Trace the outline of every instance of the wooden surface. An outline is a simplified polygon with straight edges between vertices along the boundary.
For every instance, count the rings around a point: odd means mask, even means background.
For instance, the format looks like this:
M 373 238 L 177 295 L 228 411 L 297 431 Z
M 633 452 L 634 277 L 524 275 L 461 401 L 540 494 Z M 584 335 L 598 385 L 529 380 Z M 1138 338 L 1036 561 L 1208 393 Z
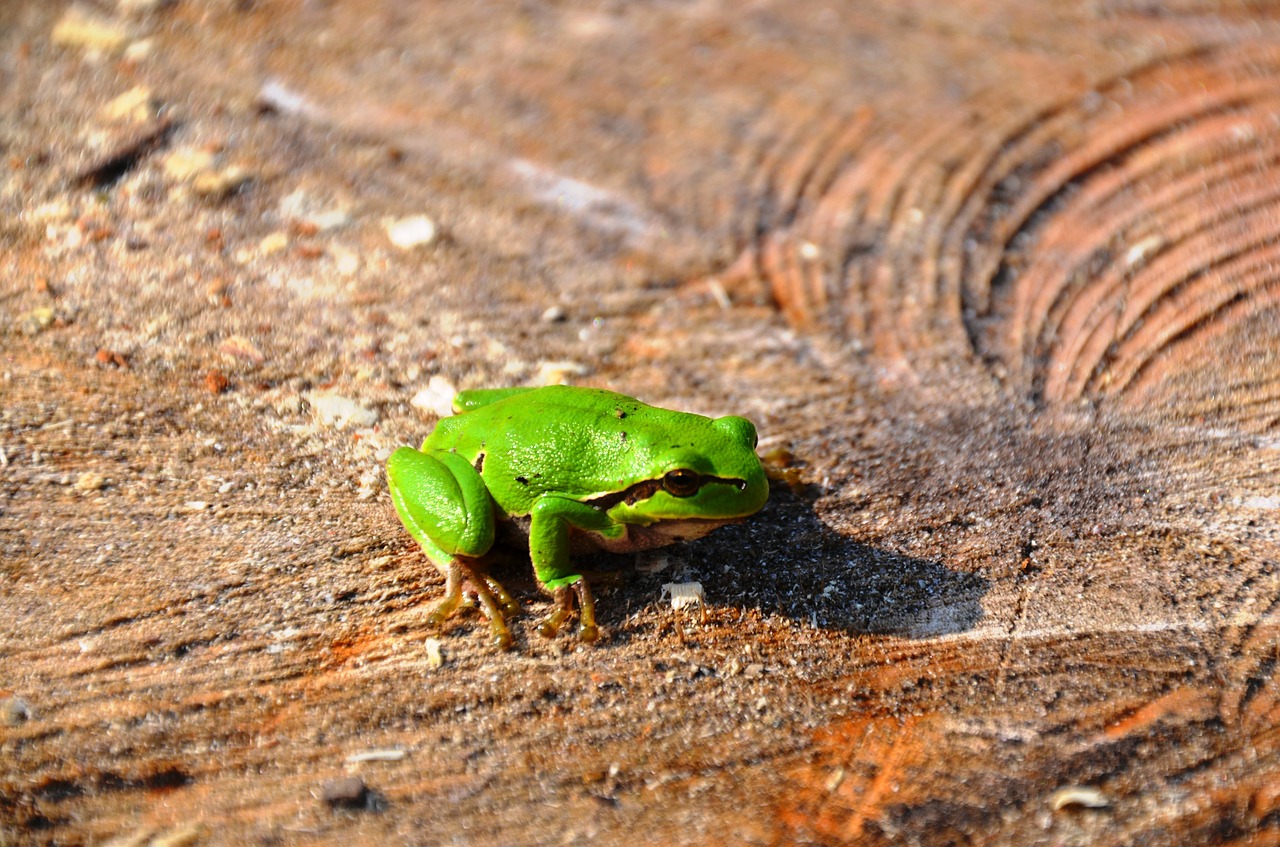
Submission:
M 1270 3 L 1102 2 L 512 4 L 181 0 L 147 12 L 85 6 L 119 45 L 66 36 L 63 4 L 0 3 L 0 757 L 0 844 L 698 843 L 702 844 L 1280 844 L 1280 166 L 1280 19 Z M 592 648 L 538 638 L 532 625 L 547 608 L 519 561 L 505 571 L 525 606 L 511 653 L 494 654 L 474 616 L 432 633 L 421 619 L 441 583 L 399 528 L 378 474 L 388 448 L 420 440 L 434 418 L 410 400 L 436 376 L 457 387 L 538 382 L 566 361 L 574 382 L 617 388 L 661 405 L 751 416 L 788 474 L 758 518 L 634 566 L 598 602 L 608 641 Z M 442 234 L 416 251 L 392 246 L 386 221 L 429 214 Z M 661 584 L 687 579 L 706 586 L 706 617 L 660 603 Z M 378 422 L 342 428 L 318 416 L 325 392 L 354 400 Z M 140 85 L 163 107 L 131 118 L 102 108 Z M 324 798 L 350 774 L 369 789 L 354 809 Z M 307 210 L 345 212 L 335 227 L 306 220 Z

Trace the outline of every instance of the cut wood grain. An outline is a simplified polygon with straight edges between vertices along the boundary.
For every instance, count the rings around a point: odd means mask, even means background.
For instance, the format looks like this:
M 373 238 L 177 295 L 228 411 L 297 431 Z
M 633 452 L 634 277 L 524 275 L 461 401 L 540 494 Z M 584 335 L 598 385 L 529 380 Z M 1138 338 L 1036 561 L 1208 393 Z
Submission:
M 1101 2 L 502 4 L 267 0 L 259 3 L 166 3 L 130 23 L 146 42 L 118 65 L 51 47 L 52 4 L 0 4 L 0 242 L 0 845 L 191 839 L 199 843 L 1076 844 L 1280 844 L 1280 17 L 1273 3 Z M 431 631 L 422 616 L 440 586 L 377 492 L 382 456 L 432 426 L 411 401 L 424 382 L 533 383 L 548 369 L 694 411 L 752 417 L 786 476 L 759 517 L 678 549 L 602 594 L 598 614 L 612 637 L 593 649 L 535 636 L 542 599 L 519 556 L 502 576 L 527 609 L 509 654 L 492 653 L 470 618 Z M 230 196 L 196 196 L 142 154 L 88 186 L 68 186 L 65 173 L 101 145 L 96 106 L 143 84 L 180 109 L 163 141 L 244 163 L 260 176 Z M 343 431 L 311 418 L 302 396 L 319 388 L 359 402 L 377 424 Z M 443 235 L 421 251 L 394 250 L 383 222 L 425 214 Z M 662 584 L 701 583 L 705 615 L 674 617 Z M 286 209 L 341 209 L 334 229 L 291 227 Z M 130 368 L 101 368 L 96 350 L 117 351 Z M 242 339 L 256 356 L 223 356 L 226 339 Z

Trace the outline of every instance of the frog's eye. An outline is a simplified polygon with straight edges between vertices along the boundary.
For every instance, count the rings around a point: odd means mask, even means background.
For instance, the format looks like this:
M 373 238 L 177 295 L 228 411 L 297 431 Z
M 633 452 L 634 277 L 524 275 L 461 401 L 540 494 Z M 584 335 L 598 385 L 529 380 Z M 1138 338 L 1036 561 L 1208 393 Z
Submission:
M 671 495 L 677 497 L 688 497 L 696 493 L 700 486 L 700 477 L 695 471 L 684 469 L 676 469 L 665 474 L 663 478 L 663 488 Z

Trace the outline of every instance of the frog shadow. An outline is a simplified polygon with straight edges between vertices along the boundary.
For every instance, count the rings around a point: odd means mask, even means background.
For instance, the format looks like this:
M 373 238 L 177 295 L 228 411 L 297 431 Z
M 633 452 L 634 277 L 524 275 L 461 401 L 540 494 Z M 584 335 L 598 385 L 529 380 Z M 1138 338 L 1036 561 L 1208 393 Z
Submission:
M 705 539 L 670 549 L 669 559 L 680 564 L 639 583 L 697 581 L 703 584 L 707 604 L 755 609 L 765 614 L 778 614 L 805 625 L 853 633 L 928 638 L 963 632 L 974 628 L 984 615 L 981 601 L 990 587 L 989 580 L 977 574 L 953 570 L 939 562 L 902 555 L 852 541 L 824 524 L 808 504 L 784 489 L 775 493 L 766 509 L 745 523 L 721 528 Z

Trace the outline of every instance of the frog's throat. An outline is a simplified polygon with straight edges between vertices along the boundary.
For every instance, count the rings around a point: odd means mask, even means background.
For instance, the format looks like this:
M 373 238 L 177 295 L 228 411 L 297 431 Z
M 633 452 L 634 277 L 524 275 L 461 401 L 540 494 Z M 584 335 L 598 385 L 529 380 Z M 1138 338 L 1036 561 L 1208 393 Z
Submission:
M 721 526 L 742 523 L 745 517 L 728 518 L 689 518 L 661 520 L 649 525 L 622 524 L 623 532 L 613 539 L 587 529 L 570 526 L 568 536 L 568 554 L 575 556 L 599 552 L 626 553 L 652 549 L 678 542 L 701 538 Z M 528 549 L 529 530 L 531 521 L 530 516 L 506 516 L 499 519 L 497 526 L 499 545 L 512 549 Z
M 586 530 L 570 530 L 570 553 L 578 555 L 600 551 L 610 553 L 631 553 L 663 547 L 673 543 L 698 539 L 723 525 L 741 523 L 744 518 L 711 519 L 699 518 L 665 520 L 646 526 L 634 524 L 625 524 L 625 533 L 616 538 L 608 538 Z
M 582 501 L 587 505 L 602 511 L 606 512 L 620 503 L 631 505 L 647 500 L 663 489 L 663 479 L 644 480 L 620 491 L 608 493 Z M 724 484 L 734 486 L 741 491 L 747 489 L 747 482 L 743 479 L 718 477 L 707 475 L 699 475 L 697 488 L 685 497 L 692 497 L 707 484 Z

